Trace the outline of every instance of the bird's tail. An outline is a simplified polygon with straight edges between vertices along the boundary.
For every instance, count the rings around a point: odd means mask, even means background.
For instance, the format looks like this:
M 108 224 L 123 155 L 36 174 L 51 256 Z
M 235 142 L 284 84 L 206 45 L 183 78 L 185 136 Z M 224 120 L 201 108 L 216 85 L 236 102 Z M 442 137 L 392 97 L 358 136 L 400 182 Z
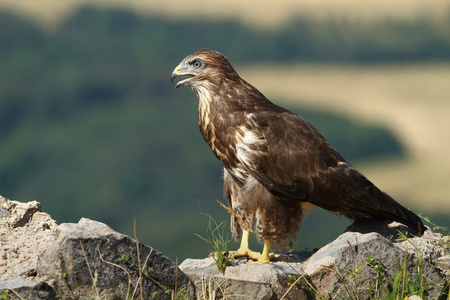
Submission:
M 419 216 L 414 213 L 400 204 L 387 194 L 379 189 L 364 176 L 349 165 L 330 173 L 334 184 L 330 184 L 313 196 L 310 202 L 321 207 L 353 219 L 361 217 L 374 217 L 388 219 L 399 222 L 406 225 L 420 234 L 424 232 L 426 228 Z M 336 198 L 332 200 L 328 198 L 331 194 Z
M 401 205 L 387 194 L 381 191 L 373 185 L 373 189 L 377 189 L 377 192 L 366 193 L 357 195 L 353 199 L 348 199 L 344 209 L 330 209 L 351 219 L 354 219 L 362 217 L 371 218 L 381 218 L 399 222 L 407 226 L 420 234 L 424 232 L 427 229 L 420 218 L 413 212 Z
M 380 193 L 377 197 L 378 202 L 381 197 L 384 197 L 381 201 L 383 205 L 377 211 L 379 215 L 377 215 L 378 217 L 387 218 L 401 223 L 407 226 L 421 234 L 427 229 L 418 215 L 406 208 L 400 204 L 387 194 L 377 189 Z

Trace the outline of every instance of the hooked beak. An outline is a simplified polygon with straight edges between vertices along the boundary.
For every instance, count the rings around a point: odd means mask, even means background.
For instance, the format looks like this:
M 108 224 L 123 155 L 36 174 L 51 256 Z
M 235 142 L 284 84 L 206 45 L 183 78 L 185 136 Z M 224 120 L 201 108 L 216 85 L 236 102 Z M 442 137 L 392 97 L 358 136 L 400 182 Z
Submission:
M 196 74 L 193 74 L 188 72 L 184 72 L 182 69 L 182 67 L 180 63 L 174 70 L 171 75 L 171 80 L 172 84 L 173 82 L 176 77 L 183 76 L 189 76 L 189 77 L 181 81 L 180 81 L 176 84 L 176 88 L 186 85 L 191 79 L 195 78 Z

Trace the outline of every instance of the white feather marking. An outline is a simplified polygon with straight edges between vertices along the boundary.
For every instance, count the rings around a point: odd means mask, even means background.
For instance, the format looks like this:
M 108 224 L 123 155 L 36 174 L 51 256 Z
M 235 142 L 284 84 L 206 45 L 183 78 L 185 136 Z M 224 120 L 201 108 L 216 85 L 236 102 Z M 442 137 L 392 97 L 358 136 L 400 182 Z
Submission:
M 242 138 L 243 143 L 250 145 L 252 144 L 257 145 L 265 143 L 265 141 L 264 137 L 253 130 L 247 130 L 244 135 L 243 140 Z
M 231 173 L 242 182 L 245 182 L 248 176 L 248 172 L 240 166 L 236 167 L 231 170 L 228 171 Z
M 240 126 L 239 130 L 244 133 L 242 137 L 242 135 L 238 135 L 238 139 L 242 141 L 243 144 L 250 145 L 260 145 L 266 143 L 266 140 L 264 135 L 263 134 L 252 129 L 249 129 L 245 126 Z
M 202 86 L 198 86 L 195 90 L 196 93 L 200 102 L 204 104 L 209 103 L 210 103 L 212 99 L 211 95 L 209 91 L 206 87 Z
M 242 164 L 241 168 L 247 169 L 248 167 L 252 168 L 254 161 L 255 156 L 260 155 L 264 155 L 265 153 L 257 149 L 266 143 L 265 137 L 261 134 L 255 131 L 256 130 L 251 130 L 244 126 L 242 126 L 240 131 L 243 132 L 243 136 L 241 135 L 238 136 L 238 142 L 236 146 L 236 155 L 239 160 Z M 247 175 L 249 171 L 245 170 L 245 174 Z
M 255 213 L 255 220 L 256 222 L 254 223 L 258 224 L 259 223 L 261 218 L 261 214 L 259 209 L 257 209 Z
M 248 152 L 245 148 L 247 147 L 245 146 L 241 146 L 244 144 L 240 143 L 237 146 L 237 156 L 240 161 L 245 165 L 250 165 L 251 161 L 251 158 Z

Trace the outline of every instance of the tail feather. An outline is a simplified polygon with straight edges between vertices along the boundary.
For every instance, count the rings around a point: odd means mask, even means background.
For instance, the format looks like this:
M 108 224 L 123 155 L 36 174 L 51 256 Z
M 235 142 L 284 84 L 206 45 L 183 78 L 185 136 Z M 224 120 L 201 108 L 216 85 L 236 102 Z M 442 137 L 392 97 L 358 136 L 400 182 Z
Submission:
M 329 184 L 317 186 L 310 198 L 310 202 L 321 207 L 331 211 L 336 212 L 352 219 L 363 217 L 374 217 L 383 218 L 399 222 L 420 233 L 424 232 L 426 229 L 421 219 L 414 213 L 400 204 L 387 194 L 380 190 L 376 186 L 360 173 L 347 164 L 332 171 L 329 175 L 331 175 Z M 334 196 L 333 202 L 329 198 L 330 194 Z
M 421 219 L 413 212 L 401 205 L 392 198 L 387 194 L 378 190 L 380 192 L 376 198 L 371 196 L 369 200 L 379 204 L 378 208 L 369 212 L 372 216 L 385 218 L 402 223 L 403 224 L 420 233 L 424 232 L 426 229 Z

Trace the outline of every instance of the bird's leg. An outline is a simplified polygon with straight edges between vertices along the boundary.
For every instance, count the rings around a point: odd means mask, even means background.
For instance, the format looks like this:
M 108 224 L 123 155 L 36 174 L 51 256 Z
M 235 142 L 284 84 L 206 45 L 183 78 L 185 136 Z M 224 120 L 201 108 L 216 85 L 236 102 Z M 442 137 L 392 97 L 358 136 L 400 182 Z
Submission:
M 249 230 L 244 230 L 242 235 L 240 247 L 237 251 L 230 251 L 229 253 L 231 257 L 247 257 L 255 261 L 254 263 L 258 263 L 262 264 L 270 262 L 270 259 L 274 259 L 274 253 L 270 253 L 271 242 L 267 240 L 264 243 L 263 253 L 251 251 L 249 247 Z
M 264 242 L 264 246 L 262 254 L 260 256 L 257 261 L 251 263 L 260 264 L 262 264 L 269 263 L 271 259 L 275 258 L 274 257 L 274 253 L 270 253 L 271 242 L 269 240 L 265 240 Z
M 249 241 L 248 243 L 249 237 L 249 230 L 244 230 L 243 232 L 239 249 L 236 251 L 230 251 L 229 253 L 231 257 L 248 257 L 254 260 L 258 260 L 261 256 L 261 253 L 257 252 L 251 251 L 249 247 Z
M 236 251 L 239 253 L 245 253 L 248 251 L 250 251 L 249 246 L 249 232 L 248 230 L 244 230 L 242 234 L 242 236 L 240 246 L 238 250 Z
M 263 251 L 261 256 L 258 260 L 258 262 L 263 263 L 267 263 L 271 260 L 270 259 L 274 257 L 274 254 L 272 253 L 270 253 L 271 242 L 267 240 L 264 243 Z

